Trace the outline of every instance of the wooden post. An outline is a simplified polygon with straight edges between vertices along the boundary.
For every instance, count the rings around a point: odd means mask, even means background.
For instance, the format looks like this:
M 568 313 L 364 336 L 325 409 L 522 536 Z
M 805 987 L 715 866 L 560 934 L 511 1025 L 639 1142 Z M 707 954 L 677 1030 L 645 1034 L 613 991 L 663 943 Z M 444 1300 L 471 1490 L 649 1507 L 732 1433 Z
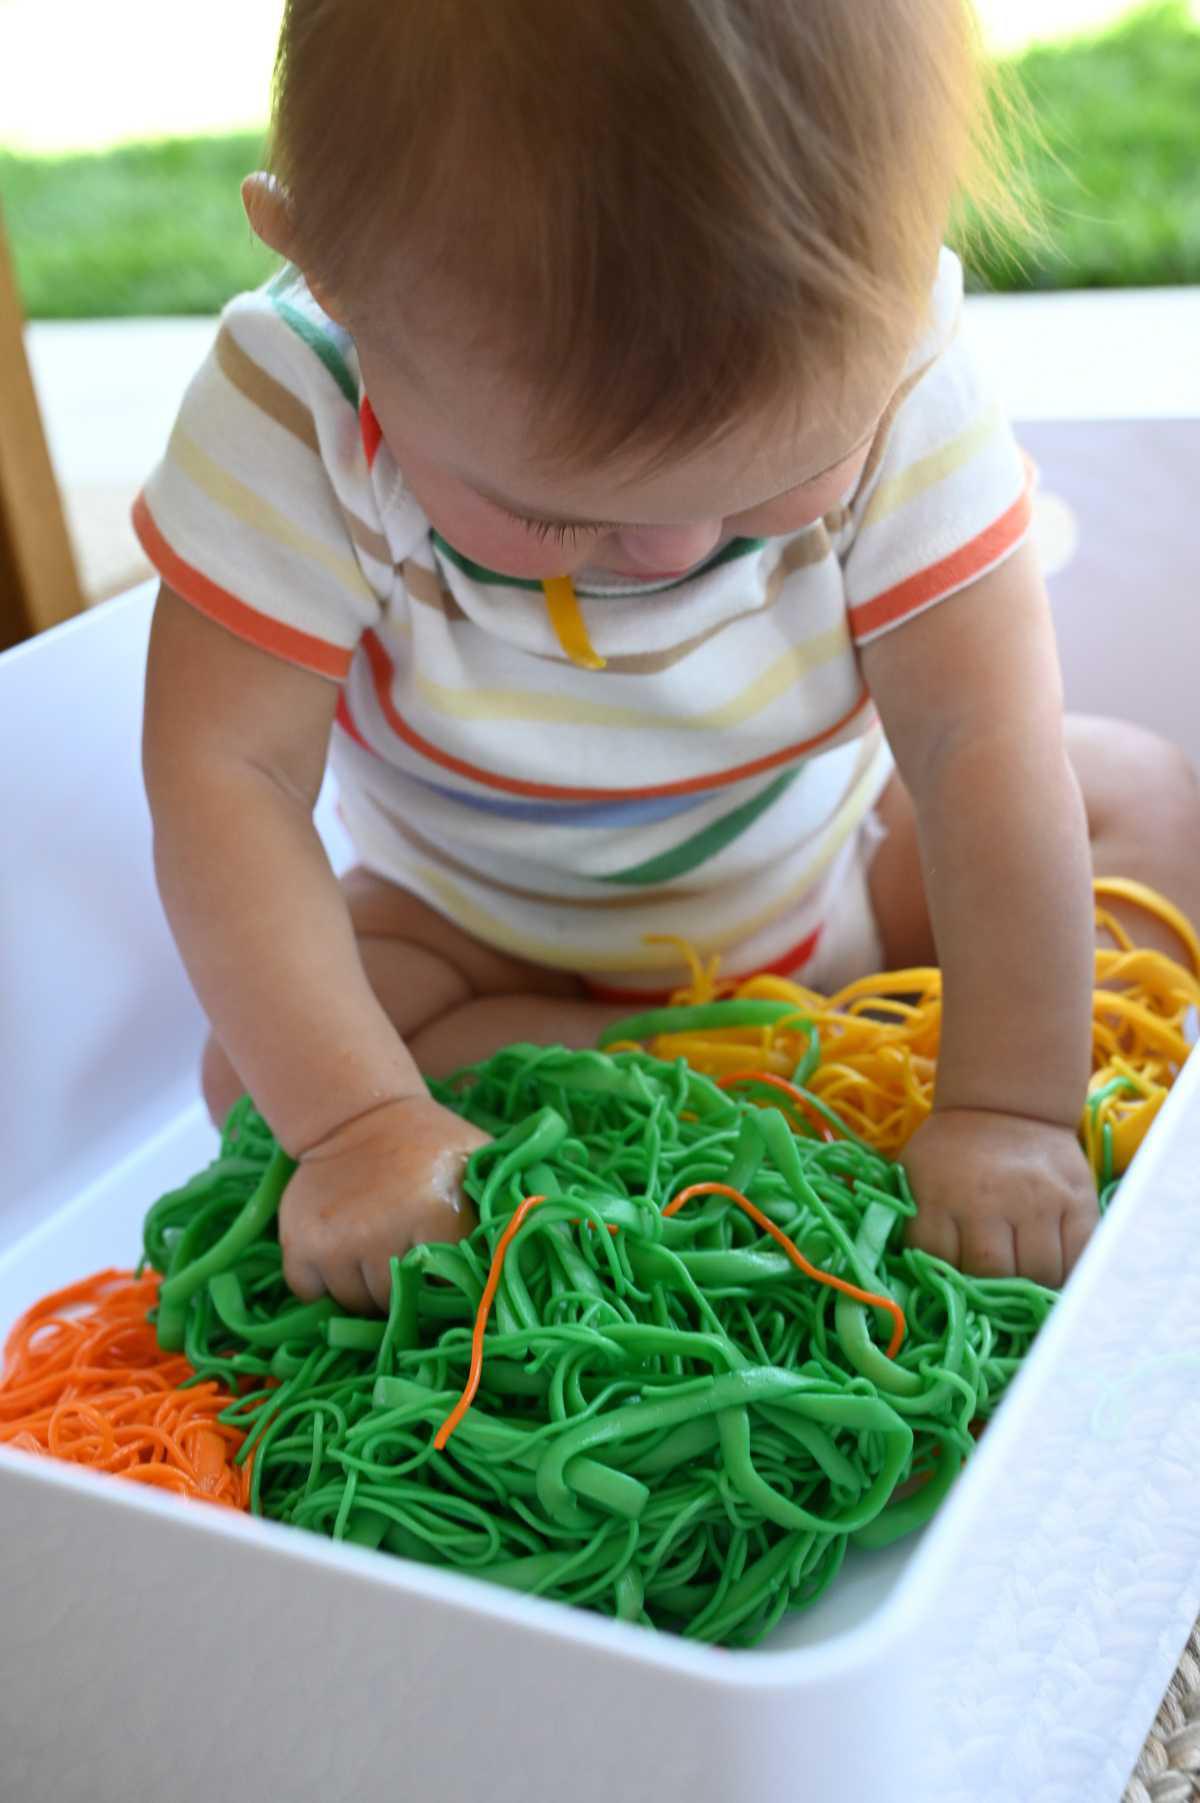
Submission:
M 50 460 L 24 346 L 22 313 L 3 224 L 0 216 L 0 650 L 81 611 L 83 600 L 58 488 Z

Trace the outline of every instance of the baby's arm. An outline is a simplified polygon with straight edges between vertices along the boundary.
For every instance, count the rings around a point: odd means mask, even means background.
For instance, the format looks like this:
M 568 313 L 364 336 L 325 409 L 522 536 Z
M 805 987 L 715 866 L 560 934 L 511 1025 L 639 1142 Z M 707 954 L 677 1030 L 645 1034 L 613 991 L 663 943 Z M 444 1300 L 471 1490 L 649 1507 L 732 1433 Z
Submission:
M 976 1273 L 1023 1273 L 1057 1283 L 1074 1262 L 1096 1218 L 1095 1189 L 1075 1136 L 1089 1069 L 1093 937 L 1088 837 L 1081 796 L 1064 748 L 1061 681 L 1048 604 L 1032 547 L 1027 544 L 977 582 L 864 647 L 861 663 L 915 807 L 928 904 L 944 978 L 944 1013 L 934 1115 L 911 1141 L 905 1157 L 920 1205 L 913 1241 Z
M 221 1043 L 284 1147 L 303 1163 L 288 1188 L 281 1224 L 287 1280 L 304 1296 L 328 1288 L 349 1307 L 387 1302 L 387 1253 L 404 1251 L 414 1240 L 458 1237 L 472 1225 L 457 1182 L 467 1155 L 485 1136 L 430 1099 L 416 1066 L 364 976 L 344 900 L 312 823 L 312 809 L 321 784 L 337 693 L 333 684 L 241 641 L 164 588 L 155 613 L 147 673 L 143 766 L 154 826 L 155 864 L 163 902 L 195 989 Z

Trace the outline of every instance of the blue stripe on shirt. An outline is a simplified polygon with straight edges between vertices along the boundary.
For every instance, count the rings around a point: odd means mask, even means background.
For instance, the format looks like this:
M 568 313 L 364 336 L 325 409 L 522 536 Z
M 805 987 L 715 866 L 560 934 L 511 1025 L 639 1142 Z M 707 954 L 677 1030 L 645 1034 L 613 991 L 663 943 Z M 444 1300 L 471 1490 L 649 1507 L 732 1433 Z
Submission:
M 710 800 L 710 793 L 640 798 L 599 802 L 558 803 L 533 800 L 509 800 L 463 792 L 408 773 L 410 779 L 421 787 L 476 811 L 511 819 L 551 826 L 582 827 L 623 827 L 650 824 L 685 813 Z

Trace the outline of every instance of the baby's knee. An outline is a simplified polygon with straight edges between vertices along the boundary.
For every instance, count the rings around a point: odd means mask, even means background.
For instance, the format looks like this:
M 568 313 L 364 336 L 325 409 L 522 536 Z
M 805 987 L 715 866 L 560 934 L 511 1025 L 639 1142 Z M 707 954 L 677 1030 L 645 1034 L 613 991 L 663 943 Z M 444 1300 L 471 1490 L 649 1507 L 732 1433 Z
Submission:
M 1087 805 L 1093 866 L 1097 878 L 1130 878 L 1158 892 L 1193 922 L 1200 922 L 1200 781 L 1192 761 L 1177 745 L 1148 730 L 1121 722 L 1078 722 L 1072 753 Z M 1194 958 L 1194 940 L 1135 901 L 1108 893 L 1102 897 L 1104 909 L 1115 917 L 1136 942 L 1190 965 Z
M 1154 748 L 1145 755 L 1154 762 L 1147 776 L 1154 796 L 1154 805 L 1160 812 L 1164 829 L 1175 837 L 1179 852 L 1186 861 L 1200 864 L 1200 775 L 1194 762 L 1182 748 L 1172 742 L 1153 735 Z
M 1186 859 L 1200 859 L 1200 780 L 1191 759 L 1177 744 L 1147 729 L 1130 727 L 1122 744 L 1122 763 L 1125 785 L 1124 832 L 1154 838 L 1170 851 Z
M 1185 857 L 1200 857 L 1200 779 L 1191 758 L 1177 744 L 1153 731 L 1128 722 L 1109 720 L 1074 720 L 1069 725 L 1069 749 L 1083 789 L 1093 845 L 1109 837 L 1125 843 L 1152 843 Z

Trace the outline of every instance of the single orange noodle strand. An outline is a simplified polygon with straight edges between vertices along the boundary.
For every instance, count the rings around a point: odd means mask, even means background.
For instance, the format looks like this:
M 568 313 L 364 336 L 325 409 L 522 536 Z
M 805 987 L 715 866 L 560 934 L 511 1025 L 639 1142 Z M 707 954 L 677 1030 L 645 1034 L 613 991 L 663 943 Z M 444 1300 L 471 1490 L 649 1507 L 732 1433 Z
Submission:
M 787 1095 L 797 1109 L 802 1111 L 826 1142 L 835 1143 L 837 1138 L 827 1123 L 811 1105 L 808 1099 L 796 1085 L 773 1073 L 760 1070 L 745 1069 L 730 1073 L 716 1080 L 716 1086 L 723 1090 L 740 1083 L 753 1082 L 760 1083 Z
M 831 1273 L 823 1271 L 809 1262 L 786 1234 L 780 1229 L 740 1191 L 728 1185 L 713 1181 L 692 1184 L 679 1193 L 663 1210 L 664 1217 L 673 1215 L 690 1200 L 698 1196 L 710 1194 L 721 1195 L 735 1202 L 780 1245 L 794 1264 L 817 1282 L 840 1291 L 856 1300 L 884 1310 L 893 1316 L 894 1324 L 891 1340 L 887 1349 L 887 1356 L 894 1358 L 905 1336 L 906 1322 L 900 1306 L 891 1298 L 864 1290 Z
M 543 1194 L 526 1197 L 517 1208 L 498 1242 L 473 1327 L 470 1365 L 467 1380 L 460 1398 L 435 1435 L 434 1446 L 437 1451 L 443 1450 L 449 1438 L 469 1410 L 477 1392 L 482 1373 L 484 1335 L 490 1311 L 499 1283 L 507 1249 L 532 1208 L 548 1198 Z

